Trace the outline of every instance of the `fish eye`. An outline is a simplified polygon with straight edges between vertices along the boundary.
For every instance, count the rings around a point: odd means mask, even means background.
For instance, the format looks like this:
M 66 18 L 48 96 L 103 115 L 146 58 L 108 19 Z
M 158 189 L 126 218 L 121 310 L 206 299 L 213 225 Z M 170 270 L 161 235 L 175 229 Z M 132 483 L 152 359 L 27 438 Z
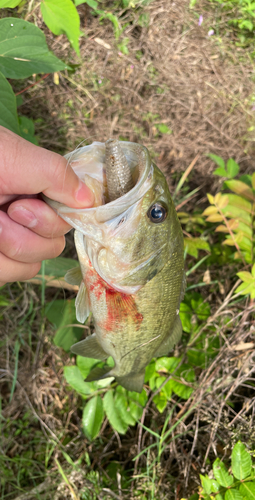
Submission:
M 166 219 L 167 215 L 167 210 L 164 206 L 159 203 L 156 203 L 150 207 L 147 213 L 147 215 L 151 221 L 151 222 L 156 223 L 160 223 L 164 221 Z

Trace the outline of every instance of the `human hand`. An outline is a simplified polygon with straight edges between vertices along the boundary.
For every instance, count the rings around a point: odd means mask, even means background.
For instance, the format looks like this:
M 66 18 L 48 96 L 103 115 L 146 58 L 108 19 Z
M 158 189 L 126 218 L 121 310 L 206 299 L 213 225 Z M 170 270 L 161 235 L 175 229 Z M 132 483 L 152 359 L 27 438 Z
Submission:
M 38 195 L 42 192 L 50 198 L 74 208 L 85 208 L 93 206 L 94 196 L 90 189 L 80 181 L 64 157 L 34 145 L 1 126 L 0 127 L 0 286 L 13 281 L 25 280 L 35 276 L 39 271 L 42 260 L 56 257 L 63 251 L 65 244 L 64 234 L 70 230 L 70 226 L 57 215 Z

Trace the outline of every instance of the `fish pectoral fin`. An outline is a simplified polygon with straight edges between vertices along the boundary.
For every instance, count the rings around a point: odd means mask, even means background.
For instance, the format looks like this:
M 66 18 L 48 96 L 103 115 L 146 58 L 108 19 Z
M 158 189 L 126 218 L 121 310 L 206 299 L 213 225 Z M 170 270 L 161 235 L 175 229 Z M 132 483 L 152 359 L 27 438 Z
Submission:
M 142 372 L 134 374 L 127 375 L 122 377 L 115 377 L 117 383 L 129 391 L 134 391 L 140 393 L 142 392 L 144 381 L 145 374 L 145 370 L 142 371 Z
M 83 281 L 82 280 L 75 302 L 76 312 L 76 316 L 77 320 L 81 323 L 84 323 L 88 316 L 90 311 L 89 310 L 89 306 L 88 293 L 85 285 Z
M 78 266 L 67 271 L 67 272 L 64 277 L 65 281 L 70 284 L 73 285 L 80 285 L 80 284 L 82 280 L 82 275 L 80 266 Z
M 170 332 L 166 339 L 163 341 L 153 356 L 158 357 L 167 356 L 168 354 L 178 342 L 180 340 L 182 333 L 182 324 L 179 315 L 178 315 L 174 323 L 173 328 Z
M 78 355 L 85 357 L 102 360 L 105 360 L 108 356 L 108 355 L 97 342 L 95 333 L 85 339 L 75 344 L 71 347 L 71 352 Z
M 110 373 L 112 369 L 108 367 L 106 368 L 95 367 L 95 368 L 91 370 L 91 371 L 85 380 L 86 382 L 90 382 L 99 380 L 107 378 L 112 376 Z

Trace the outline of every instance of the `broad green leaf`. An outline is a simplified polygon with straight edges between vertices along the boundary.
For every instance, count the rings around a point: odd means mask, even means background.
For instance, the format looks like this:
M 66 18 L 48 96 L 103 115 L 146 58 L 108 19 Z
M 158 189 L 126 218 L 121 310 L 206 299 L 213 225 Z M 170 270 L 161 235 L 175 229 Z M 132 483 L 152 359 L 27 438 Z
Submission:
M 230 205 L 231 206 L 236 207 L 246 212 L 251 213 L 252 206 L 251 202 L 245 199 L 238 195 L 230 193 L 228 193 L 229 206 L 226 208 L 228 209 Z
M 245 198 L 254 202 L 255 200 L 255 196 L 253 193 L 252 189 L 247 186 L 248 185 L 242 182 L 243 181 L 233 180 L 228 180 L 230 181 L 226 181 L 225 183 L 229 189 L 233 191 L 235 193 Z
M 21 19 L 9 17 L 0 20 L 0 44 L 1 48 L 0 67 L 0 71 L 8 78 L 18 79 L 28 77 L 35 73 L 49 73 L 62 70 L 69 67 L 60 60 L 52 53 L 49 50 L 47 46 L 45 36 L 41 30 L 34 25 Z
M 216 206 L 210 205 L 212 206 L 207 207 L 202 214 L 203 216 L 207 216 L 218 213 L 218 208 Z
M 181 358 L 173 357 L 161 357 L 163 358 L 158 358 L 155 363 L 155 370 L 158 371 L 162 371 L 166 373 L 172 373 L 177 367 L 180 362 Z
M 213 173 L 213 175 L 217 175 L 223 177 L 228 177 L 228 175 L 225 169 L 226 168 L 217 168 Z
M 227 161 L 227 170 L 228 176 L 229 178 L 233 178 L 238 174 L 240 169 L 238 164 L 237 164 L 232 158 Z
M 6 128 L 17 134 L 20 134 L 20 130 L 17 112 L 16 101 L 16 97 L 13 91 L 11 86 L 2 73 L 0 73 L 0 124 Z M 1 62 L 0 65 L 1 68 Z
M 23 116 L 19 116 L 20 134 L 23 138 L 36 145 L 38 145 L 38 142 L 35 136 L 34 135 L 34 124 L 32 120 L 27 117 Z
M 255 188 L 255 171 L 252 175 L 251 179 L 252 181 L 252 186 L 254 190 Z
M 220 460 L 218 457 L 214 462 L 213 465 L 213 470 L 214 476 L 217 481 L 221 486 L 228 487 L 232 485 L 234 480 L 233 476 L 228 473 L 226 468 L 224 464 Z
M 184 238 L 184 240 L 185 248 L 188 254 L 197 258 L 198 256 L 198 250 L 204 250 L 210 252 L 210 247 L 208 243 L 200 238 Z M 211 217 L 218 217 L 218 215 L 214 215 Z M 219 219 L 222 220 L 222 219 L 223 218 Z
M 128 424 L 122 420 L 121 415 L 120 415 L 118 410 L 115 406 L 115 400 L 113 396 L 113 390 L 109 390 L 105 395 L 103 401 L 103 406 L 106 413 L 106 415 L 110 423 L 114 430 L 115 430 L 121 434 L 125 434 L 128 428 Z
M 77 11 L 72 1 L 70 0 L 42 0 L 41 5 L 41 12 L 45 23 L 48 27 L 55 35 L 59 35 L 63 33 L 67 36 L 71 44 L 75 50 L 78 55 L 80 55 L 79 48 L 80 24 L 80 19 Z
M 215 500 L 223 500 L 223 498 L 221 494 L 217 494 L 215 497 Z
M 148 398 L 145 390 L 144 388 L 140 394 L 139 394 L 135 392 L 128 391 L 129 405 L 129 409 L 130 413 L 136 422 L 137 421 L 141 418 L 143 412 L 143 408 L 144 408 L 147 402 Z
M 212 480 L 207 476 L 209 475 L 204 476 L 200 474 L 200 478 L 202 486 L 204 490 L 204 492 L 210 495 L 210 494 L 212 491 Z
M 65 366 L 64 369 L 64 376 L 69 385 L 77 392 L 82 395 L 89 395 L 94 393 L 95 391 L 95 387 L 94 383 L 90 382 L 84 382 L 83 376 L 82 375 L 78 367 L 73 365 L 71 366 Z
M 104 418 L 104 412 L 102 398 L 98 395 L 92 398 L 91 398 L 89 402 L 85 405 L 83 412 L 82 420 L 83 430 L 85 434 L 91 441 L 96 438 L 101 428 L 102 423 Z
M 190 333 L 192 329 L 191 319 L 192 317 L 192 311 L 189 305 L 183 302 L 180 305 L 180 311 L 179 315 L 182 323 L 183 331 Z
M 0 8 L 14 8 L 19 5 L 19 2 L 20 4 L 22 0 L 0 0 Z
M 207 156 L 213 160 L 218 166 L 224 169 L 225 167 L 225 163 L 223 159 L 223 158 L 220 157 L 214 154 L 207 154 Z
M 96 9 L 97 9 L 98 5 L 97 1 L 95 0 L 74 0 L 75 5 L 77 6 L 82 4 L 85 3 L 91 7 L 91 8 Z
M 167 401 L 168 401 L 166 394 L 162 391 L 159 392 L 159 393 L 154 396 L 153 401 L 157 408 L 160 413 L 163 413 L 167 405 Z
M 121 418 L 129 427 L 129 425 L 134 426 L 136 422 L 136 421 L 130 412 L 130 409 L 128 405 L 128 398 L 127 391 L 121 387 L 118 387 L 116 391 L 115 402 L 115 406 L 118 411 Z
M 247 271 L 242 271 L 238 273 L 237 274 L 237 275 L 242 281 L 246 283 L 250 283 L 254 281 L 254 279 L 252 275 L 252 274 Z
M 252 187 L 252 176 L 248 174 L 244 174 L 240 176 L 239 179 L 240 180 L 245 183 L 249 186 Z
M 88 375 L 93 367 L 99 363 L 99 361 L 98 359 L 88 358 L 81 356 L 78 355 L 76 359 L 76 363 L 81 373 L 83 378 L 85 379 Z
M 63 278 L 67 272 L 69 270 L 75 267 L 79 267 L 79 262 L 73 259 L 60 257 L 57 257 L 57 258 L 44 261 L 45 267 L 45 275 L 50 276 L 54 278 Z M 41 270 L 40 270 L 38 274 L 41 274 Z
M 251 272 L 252 275 L 255 279 L 255 264 L 253 264 Z
M 213 222 L 212 223 L 216 222 L 220 222 L 224 219 L 223 218 L 220 214 L 214 214 L 216 215 L 212 215 L 208 216 L 206 220 L 209 222 Z
M 240 492 L 246 500 L 255 500 L 255 481 L 250 481 L 252 482 L 245 482 L 241 484 L 239 490 Z
M 254 282 L 252 283 L 243 283 L 236 289 L 234 293 L 237 294 L 237 293 L 241 293 L 241 295 L 246 295 L 253 292 L 255 289 L 255 284 Z
M 173 379 L 172 378 L 169 382 L 174 393 L 178 395 L 180 397 L 184 399 L 188 399 L 194 391 L 194 389 L 180 382 Z
M 56 300 L 49 303 L 46 308 L 45 314 L 49 321 L 53 323 L 57 329 L 54 338 L 54 342 L 58 347 L 62 347 L 65 351 L 69 351 L 71 346 L 75 343 L 80 340 L 83 334 L 83 329 L 78 327 L 70 326 L 76 323 L 75 303 L 75 299 L 69 300 L 64 300 Z
M 252 464 L 251 457 L 246 448 L 244 444 L 239 441 L 235 445 L 232 451 L 231 458 L 231 464 L 232 472 L 237 479 L 242 480 L 249 476 L 251 474 L 251 470 Z
M 224 500 L 243 500 L 243 497 L 241 493 L 237 489 L 233 488 L 232 488 L 228 490 L 227 490 L 224 497 Z

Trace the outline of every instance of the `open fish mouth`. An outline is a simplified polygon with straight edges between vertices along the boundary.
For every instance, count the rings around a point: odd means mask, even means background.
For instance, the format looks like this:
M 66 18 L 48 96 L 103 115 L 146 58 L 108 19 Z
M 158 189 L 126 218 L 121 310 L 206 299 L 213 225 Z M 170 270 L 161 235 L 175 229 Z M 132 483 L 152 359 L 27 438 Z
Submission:
M 97 191 L 97 206 L 84 209 L 74 209 L 52 200 L 46 199 L 47 203 L 65 220 L 84 237 L 79 239 L 92 265 L 99 275 L 111 286 L 121 292 L 131 294 L 139 290 L 143 284 L 124 283 L 131 275 L 137 273 L 142 267 L 150 265 L 150 261 L 156 257 L 155 251 L 136 262 L 130 262 L 126 255 L 121 256 L 114 248 L 112 241 L 122 230 L 124 239 L 126 230 L 130 235 L 135 232 L 136 227 L 135 216 L 139 211 L 142 201 L 148 190 L 152 187 L 154 167 L 152 163 L 147 148 L 139 144 L 125 141 L 116 141 L 110 140 L 105 143 L 94 142 L 90 146 L 86 146 L 66 155 L 73 169 L 80 179 L 86 183 L 93 191 Z M 115 158 L 109 150 L 109 142 L 111 147 L 117 144 L 126 162 L 131 178 L 128 185 L 131 189 L 111 201 L 110 192 L 111 188 L 110 183 L 114 182 L 114 172 L 109 180 L 107 173 L 109 162 L 116 163 Z M 120 195 L 122 187 L 118 188 Z

